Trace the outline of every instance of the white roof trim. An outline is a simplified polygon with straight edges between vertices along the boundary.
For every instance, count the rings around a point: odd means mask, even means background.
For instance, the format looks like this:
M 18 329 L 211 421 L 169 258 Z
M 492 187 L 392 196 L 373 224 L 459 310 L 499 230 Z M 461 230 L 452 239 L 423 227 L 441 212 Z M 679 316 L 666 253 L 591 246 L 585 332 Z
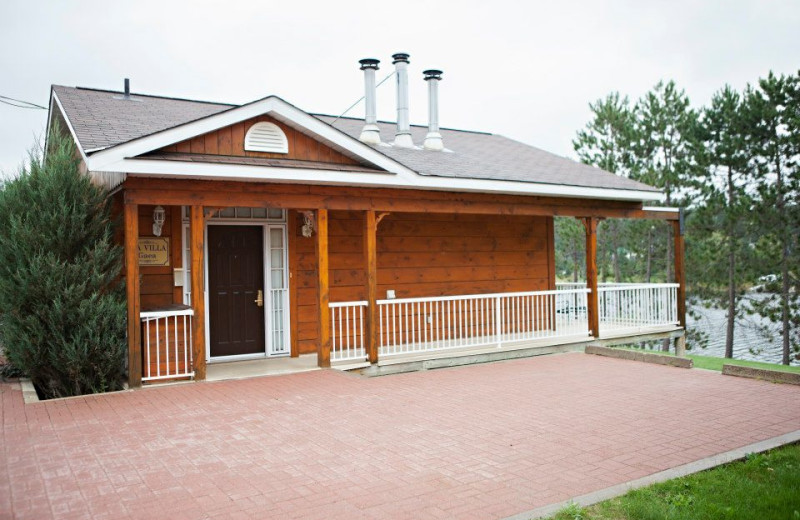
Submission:
M 672 207 L 650 206 L 643 206 L 642 209 L 644 211 L 657 212 L 676 213 L 680 213 L 680 208 L 676 207 Z
M 50 125 L 52 114 L 52 102 L 55 102 L 61 114 L 63 119 L 66 123 L 68 128 L 81 155 L 88 168 L 89 163 L 89 159 L 84 151 L 75 131 L 54 89 L 52 90 L 50 114 L 48 116 L 48 124 L 47 135 L 49 139 Z
M 584 198 L 608 200 L 643 201 L 661 201 L 664 196 L 660 192 L 583 187 L 552 184 L 476 179 L 450 178 L 416 175 L 412 177 L 382 173 L 353 172 L 227 164 L 219 164 L 130 158 L 107 164 L 102 171 L 126 173 L 133 175 L 216 180 L 235 180 L 255 182 L 276 182 L 327 185 L 347 185 L 351 186 L 453 191 Z
M 90 170 L 105 171 L 111 164 L 152 151 L 265 114 L 274 113 L 289 121 L 293 122 L 319 137 L 347 150 L 371 164 L 386 171 L 411 178 L 418 177 L 416 173 L 379 152 L 275 96 L 271 96 L 264 99 L 191 122 L 143 137 L 97 152 L 89 157 L 87 163 Z

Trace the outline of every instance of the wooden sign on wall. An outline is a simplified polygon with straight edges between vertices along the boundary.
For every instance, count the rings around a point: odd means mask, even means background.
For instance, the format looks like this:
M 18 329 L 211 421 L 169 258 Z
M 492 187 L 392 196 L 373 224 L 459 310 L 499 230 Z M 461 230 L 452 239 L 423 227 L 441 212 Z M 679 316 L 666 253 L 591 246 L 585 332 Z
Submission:
M 170 241 L 169 237 L 149 237 L 147 238 L 139 238 L 138 244 L 139 258 L 139 266 L 170 266 Z

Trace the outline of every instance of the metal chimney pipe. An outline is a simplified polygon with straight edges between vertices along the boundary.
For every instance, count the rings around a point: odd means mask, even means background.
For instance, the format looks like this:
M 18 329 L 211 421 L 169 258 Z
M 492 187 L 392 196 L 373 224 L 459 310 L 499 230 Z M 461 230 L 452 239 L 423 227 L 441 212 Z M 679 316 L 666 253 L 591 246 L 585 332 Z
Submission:
M 376 91 L 375 73 L 379 68 L 379 60 L 370 58 L 366 58 L 359 61 L 361 65 L 360 69 L 364 71 L 365 89 L 365 124 L 360 135 L 359 140 L 367 144 L 376 145 L 381 142 L 380 135 L 380 130 L 377 124 Z
M 124 81 L 124 99 L 129 99 L 130 97 L 130 82 L 129 78 L 125 78 Z
M 440 70 L 431 69 L 423 71 L 424 79 L 428 84 L 429 101 L 428 105 L 429 117 L 429 129 L 424 141 L 424 150 L 440 151 L 444 149 L 442 137 L 439 131 L 438 96 L 438 84 L 441 79 L 442 71 Z
M 405 53 L 397 53 L 392 56 L 396 69 L 397 101 L 397 127 L 394 142 L 394 146 L 406 148 L 414 148 L 410 130 L 409 113 L 408 90 L 408 79 L 407 68 L 409 61 L 409 55 Z

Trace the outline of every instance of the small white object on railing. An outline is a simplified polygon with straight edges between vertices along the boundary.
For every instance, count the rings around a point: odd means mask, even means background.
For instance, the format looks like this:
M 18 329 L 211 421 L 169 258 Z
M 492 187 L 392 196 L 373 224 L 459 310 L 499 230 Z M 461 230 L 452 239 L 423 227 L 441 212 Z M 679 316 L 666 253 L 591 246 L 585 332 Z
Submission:
M 192 309 L 181 309 L 180 310 L 150 311 L 140 313 L 140 319 L 143 325 L 143 347 L 144 353 L 142 382 L 168 379 L 175 379 L 194 376 L 192 353 L 192 321 L 194 313 Z
M 367 356 L 364 339 L 364 308 L 368 305 L 368 301 L 358 301 L 354 302 L 332 302 L 328 304 L 331 311 L 331 362 L 346 361 L 365 361 Z

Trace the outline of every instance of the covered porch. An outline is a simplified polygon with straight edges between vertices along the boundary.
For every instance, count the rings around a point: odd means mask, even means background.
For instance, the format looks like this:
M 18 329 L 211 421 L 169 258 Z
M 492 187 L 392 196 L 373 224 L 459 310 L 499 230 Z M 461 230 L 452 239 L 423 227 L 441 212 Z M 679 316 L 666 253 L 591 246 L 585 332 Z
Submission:
M 591 201 L 577 199 L 314 186 L 128 178 L 119 197 L 126 222 L 125 252 L 129 314 L 129 385 L 208 377 L 209 362 L 208 336 L 214 325 L 208 310 L 208 226 L 222 209 L 238 207 L 285 210 L 287 277 L 281 295 L 286 345 L 271 362 L 283 356 L 302 359 L 305 367 L 312 354 L 316 367 L 361 368 L 376 364 L 582 344 L 594 340 L 680 332 L 685 324 L 682 226 L 679 211 L 642 207 L 641 202 Z M 597 223 L 604 218 L 641 218 L 667 220 L 673 228 L 677 283 L 671 284 L 598 284 L 596 267 Z M 172 215 L 185 215 L 184 229 L 173 219 L 173 230 L 183 229 L 181 242 L 171 246 L 185 255 L 185 288 L 174 288 L 173 308 L 142 309 L 142 289 L 147 283 L 130 283 L 140 279 L 138 239 L 147 234 L 142 218 L 154 205 L 165 205 Z M 586 239 L 586 283 L 557 284 L 553 267 L 553 216 L 572 216 L 583 222 Z M 431 259 L 449 259 L 437 267 Z M 434 247 L 443 247 L 441 254 L 433 255 Z

